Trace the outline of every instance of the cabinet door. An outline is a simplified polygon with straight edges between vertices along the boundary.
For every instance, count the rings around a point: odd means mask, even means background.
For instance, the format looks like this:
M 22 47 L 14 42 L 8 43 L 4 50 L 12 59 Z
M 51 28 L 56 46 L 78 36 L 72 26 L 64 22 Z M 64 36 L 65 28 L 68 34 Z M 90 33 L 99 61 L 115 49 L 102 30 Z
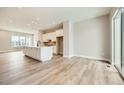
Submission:
M 53 32 L 49 33 L 43 34 L 43 41 L 46 42 L 49 40 L 56 41 L 56 32 Z
M 60 36 L 59 35 L 59 30 L 56 30 L 56 37 Z
M 52 35 L 52 41 L 56 41 L 56 32 L 53 32 Z
M 52 33 L 47 33 L 47 39 L 49 40 L 53 40 L 53 33 L 51 32 Z
M 61 28 L 60 30 L 56 30 L 56 37 L 63 36 L 63 30 Z
M 47 34 L 43 34 L 43 42 L 47 42 L 48 38 L 47 39 Z
M 59 36 L 63 36 L 63 30 L 61 30 L 63 29 L 59 30 Z

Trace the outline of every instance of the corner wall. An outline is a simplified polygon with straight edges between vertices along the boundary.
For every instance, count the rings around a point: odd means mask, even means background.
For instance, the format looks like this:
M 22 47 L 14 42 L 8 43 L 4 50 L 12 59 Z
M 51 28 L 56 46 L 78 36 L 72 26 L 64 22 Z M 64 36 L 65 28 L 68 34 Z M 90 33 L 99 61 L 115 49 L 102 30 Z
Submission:
M 14 49 L 11 47 L 11 39 L 12 33 L 7 31 L 0 31 L 0 52 L 11 51 Z
M 72 57 L 73 55 L 73 49 L 74 51 L 73 46 L 74 46 L 73 43 L 73 24 L 71 22 L 67 21 L 63 23 L 63 32 L 64 36 L 63 45 L 63 56 L 66 57 Z

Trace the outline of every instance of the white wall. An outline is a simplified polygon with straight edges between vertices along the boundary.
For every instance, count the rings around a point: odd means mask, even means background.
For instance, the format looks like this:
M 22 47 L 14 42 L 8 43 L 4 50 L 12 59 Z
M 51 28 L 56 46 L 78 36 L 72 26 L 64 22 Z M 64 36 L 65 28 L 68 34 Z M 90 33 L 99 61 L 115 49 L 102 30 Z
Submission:
M 104 15 L 106 16 L 103 16 L 87 20 L 79 22 L 74 24 L 74 55 L 89 57 L 93 58 L 104 59 L 110 59 L 110 42 L 111 44 L 110 39 L 110 30 L 109 26 L 110 28 L 109 19 L 109 15 Z
M 12 36 L 11 32 L 4 31 L 0 31 L 0 52 L 9 51 L 13 50 L 12 49 L 11 44 L 11 34 Z

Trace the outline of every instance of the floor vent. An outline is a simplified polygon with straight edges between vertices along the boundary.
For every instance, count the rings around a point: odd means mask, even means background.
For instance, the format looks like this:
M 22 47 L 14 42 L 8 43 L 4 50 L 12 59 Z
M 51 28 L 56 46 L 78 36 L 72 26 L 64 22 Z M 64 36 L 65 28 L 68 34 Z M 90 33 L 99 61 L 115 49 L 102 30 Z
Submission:
M 110 68 L 110 65 L 107 65 L 108 68 Z

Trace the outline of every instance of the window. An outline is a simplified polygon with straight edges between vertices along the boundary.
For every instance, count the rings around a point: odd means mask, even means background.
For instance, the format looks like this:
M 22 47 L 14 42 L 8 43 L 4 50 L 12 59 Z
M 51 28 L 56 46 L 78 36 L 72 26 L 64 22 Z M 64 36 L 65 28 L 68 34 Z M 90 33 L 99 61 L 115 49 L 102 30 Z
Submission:
M 13 35 L 11 39 L 11 42 L 13 47 L 26 46 L 32 46 L 33 42 L 33 36 L 31 35 L 19 36 L 21 35 Z
M 12 46 L 14 47 L 19 46 L 19 37 L 17 36 L 12 36 L 11 42 L 12 40 Z
M 27 38 L 26 36 L 26 46 L 31 46 L 32 44 L 32 39 L 29 35 Z
M 25 37 L 21 36 L 19 39 L 20 43 L 20 46 L 25 46 L 26 44 Z

